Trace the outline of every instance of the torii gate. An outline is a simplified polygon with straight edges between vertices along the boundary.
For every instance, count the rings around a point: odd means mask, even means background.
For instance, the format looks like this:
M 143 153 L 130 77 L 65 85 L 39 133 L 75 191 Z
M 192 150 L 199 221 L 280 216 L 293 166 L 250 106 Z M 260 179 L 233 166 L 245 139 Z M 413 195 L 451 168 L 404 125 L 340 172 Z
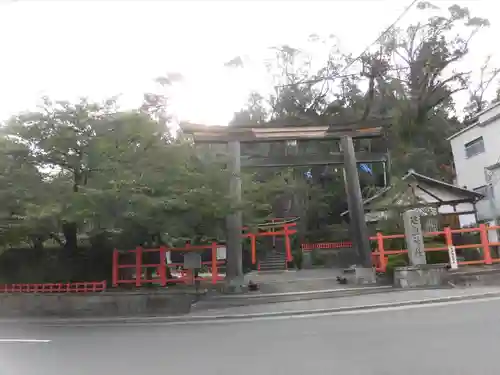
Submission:
M 355 152 L 352 138 L 377 138 L 382 136 L 382 125 L 387 123 L 386 119 L 364 120 L 354 125 L 308 126 L 250 126 L 246 127 L 216 126 L 211 126 L 188 123 L 181 123 L 180 127 L 185 135 L 191 135 L 194 142 L 212 144 L 223 143 L 227 145 L 230 157 L 229 168 L 231 175 L 229 183 L 230 195 L 237 208 L 241 202 L 242 194 L 240 173 L 242 167 L 265 167 L 319 165 L 343 165 L 350 218 L 351 233 L 353 246 L 357 252 L 361 268 L 372 270 L 371 251 L 365 218 L 358 174 L 356 163 L 371 163 L 382 162 L 386 168 L 388 161 L 388 153 Z M 340 139 L 340 150 L 336 153 L 331 153 L 327 156 L 315 155 L 289 155 L 281 157 L 257 157 L 241 160 L 241 143 L 284 142 L 314 140 L 323 140 L 326 139 Z M 237 211 L 227 216 L 226 223 L 228 236 L 227 241 L 227 267 L 226 280 L 229 292 L 239 292 L 243 283 L 242 256 L 242 239 L 241 235 L 242 221 L 242 211 Z M 364 279 L 368 272 L 363 271 Z

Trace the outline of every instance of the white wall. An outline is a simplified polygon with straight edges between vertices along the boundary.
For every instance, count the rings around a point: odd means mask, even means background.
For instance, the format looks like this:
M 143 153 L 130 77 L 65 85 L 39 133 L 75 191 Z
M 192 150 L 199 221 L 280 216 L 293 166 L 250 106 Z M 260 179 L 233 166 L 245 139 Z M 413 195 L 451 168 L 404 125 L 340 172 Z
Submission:
M 484 127 L 477 126 L 457 136 L 450 141 L 452 149 L 455 164 L 457 185 L 461 187 L 465 186 L 469 189 L 472 190 L 485 184 L 484 168 L 494 164 L 498 162 L 500 157 L 500 121 L 498 120 L 493 123 Z M 482 135 L 484 142 L 485 152 L 468 158 L 466 157 L 464 145 Z
M 457 186 L 461 187 L 466 186 L 469 190 L 473 190 L 486 184 L 484 172 L 484 168 L 494 165 L 500 161 L 500 119 L 497 119 L 492 122 L 484 126 L 479 125 L 475 126 L 460 134 L 450 140 L 455 165 Z M 485 152 L 467 158 L 465 152 L 465 144 L 472 141 L 482 135 L 484 142 Z M 483 123 L 494 116 L 500 114 L 500 105 L 479 116 L 479 122 Z M 478 202 L 477 208 L 479 217 L 490 216 L 488 209 L 489 205 L 486 201 Z M 500 209 L 500 180 L 495 187 L 496 206 Z

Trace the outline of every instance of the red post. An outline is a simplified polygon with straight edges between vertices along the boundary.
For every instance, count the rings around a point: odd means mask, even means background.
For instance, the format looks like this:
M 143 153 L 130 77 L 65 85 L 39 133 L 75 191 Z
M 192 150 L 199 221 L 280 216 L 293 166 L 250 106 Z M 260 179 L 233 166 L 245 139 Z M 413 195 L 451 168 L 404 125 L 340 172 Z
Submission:
M 445 227 L 444 230 L 444 232 L 446 244 L 447 247 L 453 246 L 453 241 L 451 229 L 449 227 Z
M 112 283 L 113 287 L 117 287 L 118 285 L 118 274 L 119 270 L 118 267 L 119 257 L 119 253 L 117 249 L 114 249 L 113 251 L 112 264 Z
M 377 236 L 377 244 L 379 255 L 379 265 L 382 273 L 386 271 L 386 262 L 385 255 L 384 242 L 384 238 L 382 233 L 378 232 L 376 236 Z
M 481 243 L 483 248 L 483 252 L 484 262 L 487 266 L 492 264 L 492 259 L 491 254 L 488 237 L 488 232 L 485 224 L 480 224 L 479 229 L 480 229 L 480 233 Z
M 136 261 L 135 265 L 136 271 L 136 287 L 140 287 L 141 286 L 142 278 L 142 247 L 137 247 L 136 250 Z
M 217 243 L 215 242 L 213 242 L 211 246 L 212 252 L 212 283 L 213 285 L 217 284 L 218 276 L 217 257 Z
M 270 220 L 273 225 L 270 230 L 270 232 L 274 232 L 273 233 L 276 231 L 274 227 L 275 220 L 274 218 Z M 275 237 L 273 234 L 272 239 L 273 249 L 276 245 L 276 235 Z
M 194 284 L 194 274 L 190 269 L 186 269 L 188 270 L 185 270 L 185 282 L 187 285 L 191 285 Z M 189 251 L 190 245 L 190 241 L 188 241 L 185 243 L 185 247 L 186 251 Z M 183 268 L 184 270 L 184 267 Z
M 250 234 L 251 246 L 251 256 L 252 264 L 255 264 L 256 262 L 256 237 L 254 233 Z
M 286 254 L 287 258 L 287 262 L 289 262 L 293 260 L 292 254 L 291 251 L 291 247 L 289 235 L 288 230 L 289 232 L 288 226 L 286 223 L 284 226 L 285 244 Z
M 166 259 L 166 248 L 162 245 L 159 250 L 160 252 L 159 262 L 160 262 L 158 269 L 159 273 L 160 281 L 161 286 L 165 287 L 167 283 L 167 277 L 166 266 L 167 268 Z

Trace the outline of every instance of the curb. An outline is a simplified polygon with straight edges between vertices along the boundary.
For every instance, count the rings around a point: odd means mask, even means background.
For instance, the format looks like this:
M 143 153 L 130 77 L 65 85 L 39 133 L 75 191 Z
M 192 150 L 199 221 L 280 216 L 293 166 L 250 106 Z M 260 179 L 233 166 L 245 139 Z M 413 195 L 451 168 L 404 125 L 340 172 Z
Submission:
M 367 305 L 349 306 L 322 309 L 302 310 L 294 310 L 274 312 L 243 314 L 201 315 L 183 316 L 157 317 L 127 317 L 105 318 L 96 318 L 80 319 L 76 318 L 51 320 L 49 319 L 25 320 L 17 319 L 0 319 L 0 323 L 22 323 L 31 325 L 38 324 L 45 326 L 55 326 L 59 327 L 66 326 L 80 326 L 105 325 L 107 326 L 127 324 L 138 324 L 142 325 L 149 324 L 181 324 L 210 322 L 251 320 L 257 318 L 264 318 L 287 317 L 302 316 L 368 310 L 373 310 L 381 308 L 445 303 L 448 302 L 480 299 L 490 297 L 500 297 L 500 291 L 455 296 L 451 296 L 394 302 Z
M 469 300 L 479 299 L 489 297 L 500 297 L 500 292 L 488 292 L 457 296 L 440 297 L 434 298 L 429 298 L 418 300 L 411 300 L 376 304 L 340 307 L 323 309 L 301 310 L 293 310 L 277 312 L 245 314 L 234 314 L 222 315 L 204 316 L 200 315 L 188 317 L 171 317 L 171 322 L 194 321 L 229 320 L 250 319 L 254 318 L 273 317 L 305 315 L 309 315 L 366 310 L 371 310 L 380 308 L 395 307 L 429 304 L 434 303 L 436 304 L 454 301 Z
M 261 293 L 236 295 L 227 295 L 213 296 L 213 300 L 250 299 L 277 297 L 299 296 L 313 294 L 327 294 L 341 292 L 339 293 L 348 292 L 352 292 L 368 290 L 368 291 L 375 290 L 386 290 L 395 289 L 390 285 L 388 286 L 379 286 L 357 287 L 342 288 L 330 289 L 310 290 L 294 292 L 265 293 Z

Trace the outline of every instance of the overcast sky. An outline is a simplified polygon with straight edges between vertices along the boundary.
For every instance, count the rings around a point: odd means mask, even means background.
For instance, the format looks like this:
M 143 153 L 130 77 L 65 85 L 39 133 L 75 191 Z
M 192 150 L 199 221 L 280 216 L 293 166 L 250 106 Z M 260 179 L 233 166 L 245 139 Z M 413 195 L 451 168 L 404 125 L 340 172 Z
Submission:
M 261 60 L 269 54 L 268 47 L 283 44 L 302 47 L 311 33 L 322 35 L 334 34 L 341 40 L 344 51 L 358 54 L 377 37 L 380 32 L 392 23 L 410 2 L 410 0 L 362 0 L 284 1 L 244 0 L 208 1 L 183 0 L 129 1 L 67 0 L 52 1 L 36 0 L 0 1 L 0 120 L 22 110 L 34 107 L 41 95 L 49 95 L 57 99 L 69 99 L 85 95 L 97 100 L 121 93 L 123 106 L 138 106 L 143 92 L 153 89 L 152 78 L 171 72 L 181 72 L 186 79 L 172 90 L 175 112 L 179 119 L 211 124 L 226 124 L 235 112 L 241 108 L 250 90 L 269 88 L 269 81 L 262 68 Z M 478 69 L 486 55 L 495 54 L 500 33 L 500 6 L 491 0 L 448 1 L 438 0 L 432 2 L 444 8 L 454 3 L 468 6 L 475 15 L 489 18 L 493 26 L 478 36 L 466 64 L 471 69 Z M 253 61 L 246 70 L 224 69 L 224 63 L 238 55 L 244 56 Z M 414 8 L 402 21 L 401 26 L 422 15 Z

